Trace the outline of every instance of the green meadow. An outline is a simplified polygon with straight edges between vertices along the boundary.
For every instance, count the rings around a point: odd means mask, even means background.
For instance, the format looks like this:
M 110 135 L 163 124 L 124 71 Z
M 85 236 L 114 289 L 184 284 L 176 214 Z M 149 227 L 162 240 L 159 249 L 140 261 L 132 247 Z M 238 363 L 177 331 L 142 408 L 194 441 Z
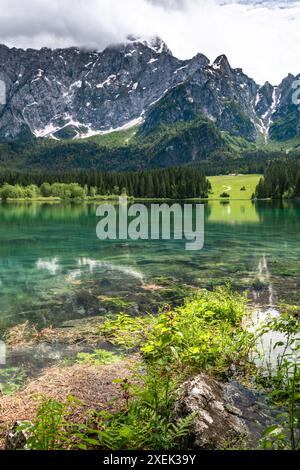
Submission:
M 212 187 L 212 191 L 210 195 L 210 199 L 220 199 L 220 195 L 223 193 L 227 193 L 229 195 L 229 199 L 249 200 L 254 192 L 257 185 L 262 175 L 252 174 L 249 175 L 226 175 L 212 176 L 208 178 L 211 183 Z

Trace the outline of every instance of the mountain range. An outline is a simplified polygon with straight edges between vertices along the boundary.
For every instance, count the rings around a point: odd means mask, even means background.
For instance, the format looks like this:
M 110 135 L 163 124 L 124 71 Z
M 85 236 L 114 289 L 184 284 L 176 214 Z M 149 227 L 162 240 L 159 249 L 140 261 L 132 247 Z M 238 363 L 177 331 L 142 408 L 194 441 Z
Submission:
M 129 37 L 126 43 L 110 46 L 100 52 L 73 48 L 52 50 L 47 48 L 23 50 L 0 45 L 0 79 L 5 83 L 6 99 L 0 106 L 0 162 L 2 167 L 55 169 L 64 166 L 72 168 L 127 169 L 174 165 L 205 160 L 216 152 L 239 154 L 246 150 L 279 148 L 286 153 L 297 152 L 300 147 L 300 110 L 292 101 L 293 83 L 300 78 L 290 74 L 277 86 L 267 83 L 259 85 L 239 68 L 232 68 L 226 56 L 221 54 L 213 63 L 201 53 L 188 60 L 181 60 L 173 56 L 164 41 L 157 37 L 146 39 Z

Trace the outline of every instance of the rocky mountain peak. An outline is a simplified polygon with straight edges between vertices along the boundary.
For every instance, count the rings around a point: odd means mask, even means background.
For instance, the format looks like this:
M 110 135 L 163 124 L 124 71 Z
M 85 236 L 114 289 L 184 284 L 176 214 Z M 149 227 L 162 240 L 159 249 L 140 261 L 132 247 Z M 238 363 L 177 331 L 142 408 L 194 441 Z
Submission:
M 197 53 L 190 61 L 190 63 L 197 65 L 202 68 L 202 67 L 206 67 L 209 66 L 210 62 L 210 61 L 204 54 L 200 53 Z
M 218 56 L 214 62 L 213 63 L 213 68 L 216 70 L 220 70 L 220 71 L 229 75 L 231 74 L 232 70 L 228 60 L 227 56 L 223 54 L 223 55 Z
M 172 55 L 172 53 L 165 42 L 158 36 L 156 36 L 145 38 L 142 37 L 129 35 L 127 38 L 128 42 L 135 43 L 140 43 L 149 48 L 153 50 L 157 53 L 166 53 L 170 55 Z
M 264 117 L 273 104 L 274 98 L 274 87 L 267 81 L 264 85 L 259 88 L 256 99 L 255 108 L 256 111 L 259 117 Z

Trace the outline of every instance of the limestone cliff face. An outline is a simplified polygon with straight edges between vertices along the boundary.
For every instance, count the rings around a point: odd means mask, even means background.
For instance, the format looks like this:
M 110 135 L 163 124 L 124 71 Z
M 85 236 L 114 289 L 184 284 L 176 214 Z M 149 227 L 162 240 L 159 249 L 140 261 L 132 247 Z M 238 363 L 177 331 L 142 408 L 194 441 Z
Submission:
M 49 136 L 66 126 L 73 126 L 76 135 L 88 135 L 100 131 L 106 131 L 112 128 L 117 128 L 136 120 L 141 120 L 145 112 L 155 100 L 159 100 L 169 88 L 186 79 L 194 71 L 208 64 L 208 59 L 200 54 L 190 61 L 182 61 L 175 58 L 164 43 L 158 37 L 150 41 L 129 40 L 126 44 L 108 47 L 102 52 L 80 50 L 76 48 L 51 50 L 46 48 L 39 50 L 10 49 L 5 46 L 0 46 L 0 77 L 6 84 L 7 95 L 6 104 L 0 106 L 0 136 L 8 138 L 16 137 L 26 130 L 38 137 Z

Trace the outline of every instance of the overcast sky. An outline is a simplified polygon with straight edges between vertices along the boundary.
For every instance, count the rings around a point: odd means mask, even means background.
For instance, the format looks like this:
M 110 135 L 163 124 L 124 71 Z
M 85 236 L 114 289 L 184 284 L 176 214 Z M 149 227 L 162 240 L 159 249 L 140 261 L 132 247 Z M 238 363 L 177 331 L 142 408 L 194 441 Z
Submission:
M 213 61 L 221 52 L 227 55 L 232 66 L 243 68 L 246 73 L 261 83 L 267 80 L 275 84 L 290 72 L 296 74 L 300 73 L 300 0 L 153 0 L 0 0 L 0 42 L 17 47 L 54 47 L 81 46 L 102 49 L 110 43 L 122 41 L 129 34 L 148 36 L 157 34 L 163 38 L 175 55 L 181 58 L 189 58 L 198 52 L 204 53 Z

